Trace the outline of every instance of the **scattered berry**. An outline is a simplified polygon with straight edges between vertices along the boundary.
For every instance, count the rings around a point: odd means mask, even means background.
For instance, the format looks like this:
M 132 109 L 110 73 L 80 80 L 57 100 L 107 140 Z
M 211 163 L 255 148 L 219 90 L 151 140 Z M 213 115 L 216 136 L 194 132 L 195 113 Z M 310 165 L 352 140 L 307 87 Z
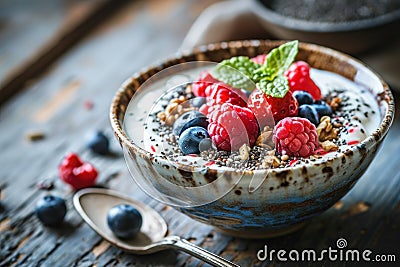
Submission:
M 178 136 L 186 129 L 193 126 L 200 126 L 204 128 L 207 128 L 208 124 L 207 119 L 204 114 L 198 111 L 188 111 L 180 116 L 174 123 L 173 128 L 173 133 L 177 136 Z
M 319 116 L 319 117 L 326 116 L 331 116 L 332 114 L 332 110 L 330 106 L 324 101 L 320 100 L 316 101 L 315 101 L 313 105 L 317 112 Z
M 67 211 L 67 208 L 64 199 L 56 196 L 51 195 L 47 195 L 39 200 L 36 204 L 35 209 L 35 213 L 38 218 L 44 225 L 51 226 L 56 226 L 62 223 Z
M 300 106 L 298 112 L 298 116 L 304 118 L 308 119 L 310 122 L 317 126 L 319 123 L 319 117 L 314 105 L 305 104 Z
M 224 104 L 215 106 L 212 112 L 208 116 L 209 122 L 208 131 L 215 146 L 220 150 L 230 151 L 233 150 L 237 150 L 244 144 L 248 144 L 249 146 L 253 146 L 258 136 L 258 126 L 256 118 L 250 109 L 245 107 L 236 106 L 225 102 Z
M 187 129 L 183 131 L 179 138 L 178 143 L 179 146 L 181 150 L 184 155 L 193 154 L 200 154 L 201 150 L 200 149 L 201 140 L 202 141 L 205 139 L 210 138 L 210 136 L 207 131 L 207 130 L 202 127 L 195 126 Z
M 123 239 L 127 239 L 132 238 L 139 232 L 143 221 L 142 216 L 138 210 L 134 207 L 130 205 L 125 204 L 121 204 L 111 208 L 108 212 L 107 217 L 107 223 L 112 232 L 118 237 Z
M 282 98 L 277 98 L 264 94 L 261 90 L 257 89 L 252 92 L 249 98 L 248 103 L 248 107 L 252 110 L 256 117 L 258 122 L 261 129 L 265 126 L 270 126 L 274 125 L 273 120 L 275 121 L 275 123 L 286 117 L 297 116 L 298 108 L 298 104 L 296 99 L 295 99 L 290 91 Z M 272 112 L 273 121 L 271 117 L 271 116 Z
M 267 55 L 265 54 L 261 54 L 257 56 L 250 59 L 254 62 L 262 65 L 265 63 Z
M 97 170 L 89 163 L 83 162 L 81 160 L 76 154 L 70 153 L 64 158 L 58 168 L 60 177 L 64 182 L 71 185 L 75 189 L 79 189 L 92 186 L 94 185 L 98 174 Z
M 311 94 L 312 98 L 315 100 L 320 100 L 322 96 L 319 88 L 310 77 L 310 66 L 306 62 L 302 61 L 297 61 L 292 64 L 285 73 L 285 76 L 288 78 L 290 89 L 293 92 L 298 90 L 305 91 Z
M 310 104 L 309 105 L 313 104 L 314 101 L 310 93 L 309 93 L 305 91 L 295 91 L 294 90 L 293 95 L 296 99 L 298 102 L 299 106 L 306 104 Z
M 100 131 L 95 131 L 97 132 L 92 133 L 87 143 L 87 147 L 93 152 L 97 154 L 104 155 L 108 154 L 109 152 L 109 141 L 108 137 L 104 135 L 104 133 Z
M 275 127 L 273 133 L 273 138 L 277 151 L 282 155 L 306 157 L 313 155 L 314 151 L 319 147 L 318 138 L 315 126 L 308 120 L 304 118 L 294 117 L 288 117 L 281 120 Z

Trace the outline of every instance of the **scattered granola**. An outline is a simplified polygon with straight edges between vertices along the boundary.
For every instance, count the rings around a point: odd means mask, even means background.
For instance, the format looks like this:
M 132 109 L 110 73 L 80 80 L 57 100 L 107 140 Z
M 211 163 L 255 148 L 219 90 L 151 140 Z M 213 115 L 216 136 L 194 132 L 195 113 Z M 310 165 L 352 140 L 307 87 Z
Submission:
M 333 142 L 329 140 L 327 140 L 325 141 L 320 143 L 321 147 L 325 150 L 323 151 L 329 152 L 336 151 L 338 150 L 338 146 Z

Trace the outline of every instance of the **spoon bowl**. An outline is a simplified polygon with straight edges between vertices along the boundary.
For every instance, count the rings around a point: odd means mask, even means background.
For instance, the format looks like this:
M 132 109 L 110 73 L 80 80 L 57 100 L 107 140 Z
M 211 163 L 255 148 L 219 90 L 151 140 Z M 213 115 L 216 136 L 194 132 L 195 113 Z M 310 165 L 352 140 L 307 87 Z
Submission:
M 113 190 L 98 188 L 87 188 L 79 191 L 74 195 L 73 200 L 74 207 L 88 225 L 98 234 L 113 245 L 125 251 L 136 254 L 149 254 L 168 249 L 175 249 L 183 251 L 204 261 L 214 266 L 239 266 L 199 247 L 188 241 L 177 236 L 166 236 L 168 229 L 166 222 L 156 211 L 142 203 L 134 200 L 127 196 Z M 133 206 L 141 213 L 143 220 L 142 226 L 139 233 L 133 239 L 121 239 L 114 235 L 107 224 L 107 214 L 110 209 L 118 204 L 127 204 Z

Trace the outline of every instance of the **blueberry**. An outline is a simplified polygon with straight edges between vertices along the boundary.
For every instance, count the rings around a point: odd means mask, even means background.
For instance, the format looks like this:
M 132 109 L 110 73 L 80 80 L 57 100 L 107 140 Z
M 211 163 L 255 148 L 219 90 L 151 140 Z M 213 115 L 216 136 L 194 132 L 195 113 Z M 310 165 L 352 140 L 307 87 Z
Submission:
M 190 100 L 191 105 L 194 107 L 200 108 L 201 106 L 207 102 L 206 98 L 204 97 L 195 97 Z
M 108 212 L 107 217 L 107 223 L 112 232 L 118 237 L 123 239 L 127 239 L 132 238 L 139 232 L 143 221 L 142 216 L 138 210 L 134 207 L 130 205 L 126 204 L 121 204 L 111 208 Z
M 295 91 L 293 94 L 293 95 L 296 99 L 298 102 L 299 106 L 306 104 L 312 104 L 314 101 L 312 97 L 308 92 L 304 91 Z
M 318 114 L 314 106 L 312 105 L 304 104 L 299 107 L 298 112 L 299 117 L 305 118 L 315 125 L 318 125 L 319 123 L 319 119 Z
M 315 101 L 313 105 L 317 112 L 320 117 L 324 116 L 328 116 L 332 115 L 332 110 L 330 106 L 325 102 L 321 100 L 317 100 L 319 101 Z
M 208 123 L 209 125 L 207 118 L 205 117 L 201 117 L 199 118 L 195 118 L 189 121 L 185 124 L 184 125 L 180 131 L 179 134 L 180 136 L 186 129 L 197 126 L 202 128 L 207 129 Z
M 92 151 L 95 153 L 99 154 L 104 155 L 109 153 L 109 141 L 107 137 L 101 131 L 97 131 L 93 133 L 92 134 L 87 143 L 87 147 Z
M 205 139 L 209 139 L 210 137 L 208 133 L 204 128 L 197 126 L 186 129 L 181 135 L 180 135 L 178 143 L 181 150 L 183 154 L 187 155 L 188 154 L 199 154 L 207 146 L 205 142 L 209 142 L 208 141 L 204 141 Z
M 56 196 L 51 195 L 47 195 L 39 200 L 36 204 L 35 209 L 35 213 L 38 218 L 44 225 L 51 226 L 56 226 L 60 224 L 63 220 L 66 214 L 67 208 L 64 199 Z
M 181 115 L 175 122 L 173 126 L 173 133 L 177 136 L 178 136 L 183 132 L 182 130 L 184 126 L 188 123 L 191 123 L 186 129 L 190 127 L 191 126 L 200 126 L 205 127 L 201 125 L 194 125 L 193 122 L 190 122 L 194 119 L 199 118 L 206 118 L 204 114 L 198 111 L 190 111 Z

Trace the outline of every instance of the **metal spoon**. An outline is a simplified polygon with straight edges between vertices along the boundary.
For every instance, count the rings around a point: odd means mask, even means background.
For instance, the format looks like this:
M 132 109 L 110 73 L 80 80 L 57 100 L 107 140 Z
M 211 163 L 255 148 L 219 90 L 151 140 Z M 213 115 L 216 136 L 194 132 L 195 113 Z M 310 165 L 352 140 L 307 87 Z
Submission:
M 168 249 L 175 249 L 183 251 L 208 263 L 214 266 L 224 267 L 229 266 L 239 266 L 212 253 L 188 241 L 177 236 L 166 236 L 167 230 L 167 225 L 163 218 L 153 209 L 120 193 L 108 189 L 94 188 L 89 188 L 78 191 L 73 198 L 73 203 L 77 211 L 91 228 L 107 241 L 123 250 L 136 254 L 149 254 Z M 109 209 L 118 204 L 128 204 L 133 206 L 142 214 L 143 222 L 140 232 L 132 240 L 123 240 L 116 237 L 109 228 L 106 220 Z

